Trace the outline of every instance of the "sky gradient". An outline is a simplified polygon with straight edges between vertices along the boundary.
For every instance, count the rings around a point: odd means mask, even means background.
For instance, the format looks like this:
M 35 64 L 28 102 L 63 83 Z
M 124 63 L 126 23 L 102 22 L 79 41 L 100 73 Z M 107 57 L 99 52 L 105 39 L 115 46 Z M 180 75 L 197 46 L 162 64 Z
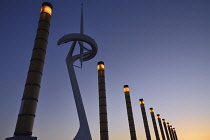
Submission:
M 206 0 L 173 0 L 169 1 L 163 0 L 159 1 L 133 0 L 105 0 L 107 1 L 86 0 L 84 3 L 84 18 L 85 28 L 84 33 L 95 39 L 99 48 L 97 56 L 91 60 L 83 63 L 83 69 L 75 68 L 93 140 L 99 140 L 99 118 L 98 95 L 97 66 L 97 61 L 104 61 L 105 67 L 107 101 L 108 121 L 110 140 L 126 140 L 130 139 L 125 100 L 123 89 L 123 85 L 129 85 L 132 104 L 137 135 L 137 140 L 146 140 L 140 107 L 138 101 L 140 98 L 144 98 L 151 134 L 153 140 L 155 139 L 151 118 L 149 112 L 150 107 L 154 108 L 155 114 L 159 114 L 176 128 L 177 134 L 180 140 L 210 140 L 210 110 L 207 108 L 210 107 L 210 61 L 210 26 L 210 1 Z M 33 136 L 37 136 L 39 140 L 44 140 L 73 139 L 78 131 L 78 119 L 70 82 L 65 61 L 70 44 L 57 46 L 58 39 L 64 35 L 71 33 L 79 33 L 80 11 L 80 0 L 64 0 L 60 1 L 50 0 L 54 8 L 51 23 L 48 45 L 39 98 L 33 132 Z M 42 4 L 43 0 L 32 1 L 32 0 L 13 2 L 4 0 L 0 2 L 1 38 L 0 65 L 1 63 L 0 78 L 0 139 L 13 136 L 20 106 L 34 41 L 39 18 L 39 11 Z

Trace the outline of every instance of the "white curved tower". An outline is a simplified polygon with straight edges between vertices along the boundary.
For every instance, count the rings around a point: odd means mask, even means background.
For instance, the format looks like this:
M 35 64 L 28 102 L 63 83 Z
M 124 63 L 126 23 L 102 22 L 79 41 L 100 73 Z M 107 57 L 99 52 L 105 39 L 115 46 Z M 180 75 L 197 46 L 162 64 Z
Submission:
M 82 65 L 83 61 L 87 61 L 91 59 L 96 55 L 98 48 L 98 47 L 95 41 L 90 37 L 84 34 L 83 21 L 83 6 L 82 4 L 81 11 L 81 16 L 80 33 L 76 33 L 65 35 L 59 39 L 58 43 L 56 44 L 60 45 L 72 41 L 72 44 L 69 52 L 66 58 L 66 62 L 70 79 L 74 96 L 76 106 L 80 124 L 80 126 L 76 136 L 75 136 L 74 140 L 92 140 L 91 135 L 89 128 L 85 111 L 83 103 L 78 84 L 74 69 L 74 65 L 73 65 L 75 61 L 80 60 L 81 66 L 82 68 Z M 80 49 L 80 53 L 76 55 L 73 55 L 74 50 L 77 43 L 79 44 Z M 88 49 L 87 47 L 85 47 L 83 43 L 87 43 L 91 48 L 92 49 Z

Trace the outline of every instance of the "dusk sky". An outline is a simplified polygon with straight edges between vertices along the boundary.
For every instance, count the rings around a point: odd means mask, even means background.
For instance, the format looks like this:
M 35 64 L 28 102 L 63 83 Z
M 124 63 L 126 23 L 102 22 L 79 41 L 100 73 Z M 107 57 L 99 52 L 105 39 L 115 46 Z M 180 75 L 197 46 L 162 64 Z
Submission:
M 179 140 L 210 140 L 210 64 L 210 0 L 162 0 L 158 1 L 152 0 L 84 0 L 84 33 L 95 39 L 98 45 L 98 52 L 95 58 L 83 63 L 83 69 L 75 68 L 93 140 L 99 140 L 99 111 L 97 61 L 104 61 L 105 67 L 107 104 L 109 135 L 110 140 L 129 140 L 130 138 L 125 99 L 123 89 L 123 85 L 129 85 L 137 136 L 137 140 L 146 140 L 143 122 L 139 102 L 140 97 L 144 99 L 152 140 L 156 140 L 151 119 L 148 108 L 153 107 L 155 112 L 176 128 L 177 134 Z M 79 122 L 65 60 L 71 44 L 57 46 L 58 39 L 67 34 L 72 33 L 79 33 L 80 17 L 80 0 L 51 0 L 47 1 L 53 4 L 53 10 L 47 52 L 43 74 L 39 99 L 34 125 L 33 134 L 40 140 L 72 140 L 75 136 L 79 127 Z M 3 140 L 8 137 L 12 137 L 14 132 L 22 97 L 38 24 L 40 8 L 44 0 L 23 0 L 17 1 L 1 0 L 0 5 L 0 15 L 1 23 L 0 30 L 1 34 L 0 45 L 0 66 L 0 139 Z

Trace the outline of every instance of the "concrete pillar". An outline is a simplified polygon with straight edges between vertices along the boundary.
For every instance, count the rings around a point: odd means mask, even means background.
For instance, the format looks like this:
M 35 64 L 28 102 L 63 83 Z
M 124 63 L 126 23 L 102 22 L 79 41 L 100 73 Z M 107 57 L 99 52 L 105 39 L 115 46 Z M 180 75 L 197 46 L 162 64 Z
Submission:
M 154 109 L 152 108 L 150 108 L 150 112 L 153 124 L 155 134 L 156 138 L 156 140 L 160 140 L 160 139 L 157 126 L 154 113 Z
M 137 140 L 136 135 L 135 127 L 134 122 L 132 108 L 130 96 L 130 90 L 128 86 L 129 85 L 124 85 L 124 91 L 126 104 L 127 110 L 128 120 L 129 124 L 130 134 L 131 140 Z
M 167 127 L 165 119 L 162 119 L 163 124 L 165 131 L 165 135 L 166 133 L 167 140 L 170 140 L 169 133 L 167 129 Z
M 36 110 L 38 100 L 41 81 L 44 64 L 46 51 L 47 47 L 49 31 L 52 12 L 52 6 L 49 2 L 44 2 L 42 5 L 40 12 L 40 16 L 38 24 L 38 28 L 36 34 L 32 55 L 29 68 L 26 82 L 23 95 L 20 109 L 17 122 L 16 127 L 14 134 L 15 137 L 9 138 L 7 138 L 7 140 L 12 139 L 22 139 L 20 140 L 27 139 L 36 139 L 36 137 L 30 137 L 32 134 L 33 127 Z
M 173 137 L 170 127 L 170 125 L 167 121 L 167 125 L 170 137 L 171 140 L 174 140 Z
M 144 103 L 144 100 L 143 99 L 139 99 L 140 106 L 142 114 L 143 121 L 145 129 L 146 136 L 147 140 L 151 140 L 151 135 L 150 134 L 149 127 L 146 114 Z
M 158 114 L 157 113 L 157 117 L 160 129 L 162 138 L 162 140 L 166 140 L 163 128 L 160 115 Z
M 173 128 L 173 129 L 175 136 L 175 140 L 179 140 L 178 139 L 175 128 Z
M 98 64 L 98 79 L 99 95 L 99 104 L 100 120 L 100 139 L 103 140 L 107 140 L 109 139 L 108 134 L 108 128 L 107 111 L 106 96 L 105 81 L 104 64 L 104 62 L 103 61 L 99 61 Z

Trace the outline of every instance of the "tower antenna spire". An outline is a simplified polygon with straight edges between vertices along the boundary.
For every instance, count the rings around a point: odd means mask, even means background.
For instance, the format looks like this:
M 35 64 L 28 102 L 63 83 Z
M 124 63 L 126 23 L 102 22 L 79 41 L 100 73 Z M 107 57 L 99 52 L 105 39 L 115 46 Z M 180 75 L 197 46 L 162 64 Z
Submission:
M 80 28 L 80 34 L 84 34 L 84 24 L 83 11 L 83 1 L 81 1 L 81 15 Z
M 84 34 L 84 23 L 83 10 L 83 1 L 81 1 L 81 14 L 80 27 L 80 34 Z M 80 66 L 82 69 L 83 56 L 84 46 L 83 42 L 80 42 Z

